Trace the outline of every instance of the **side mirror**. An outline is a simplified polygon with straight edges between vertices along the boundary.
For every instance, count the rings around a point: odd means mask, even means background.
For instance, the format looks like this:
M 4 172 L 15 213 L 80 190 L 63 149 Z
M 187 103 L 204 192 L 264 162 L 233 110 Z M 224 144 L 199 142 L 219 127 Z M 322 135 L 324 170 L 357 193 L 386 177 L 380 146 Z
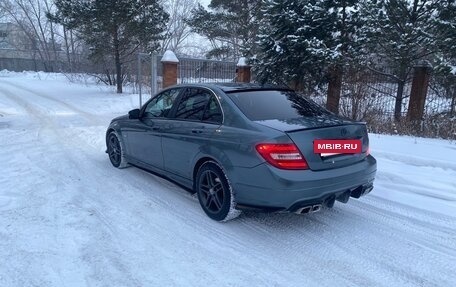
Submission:
M 139 109 L 134 109 L 128 112 L 129 116 L 129 119 L 139 119 L 140 111 Z

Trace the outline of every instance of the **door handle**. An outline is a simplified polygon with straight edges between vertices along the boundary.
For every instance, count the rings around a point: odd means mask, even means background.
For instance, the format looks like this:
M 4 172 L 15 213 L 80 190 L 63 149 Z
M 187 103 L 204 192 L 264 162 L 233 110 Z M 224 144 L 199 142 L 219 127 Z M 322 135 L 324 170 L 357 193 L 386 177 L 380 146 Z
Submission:
M 191 132 L 196 134 L 200 134 L 204 132 L 203 131 L 202 129 L 192 129 Z
M 162 129 L 159 127 L 152 127 L 152 130 L 155 131 L 159 131 Z

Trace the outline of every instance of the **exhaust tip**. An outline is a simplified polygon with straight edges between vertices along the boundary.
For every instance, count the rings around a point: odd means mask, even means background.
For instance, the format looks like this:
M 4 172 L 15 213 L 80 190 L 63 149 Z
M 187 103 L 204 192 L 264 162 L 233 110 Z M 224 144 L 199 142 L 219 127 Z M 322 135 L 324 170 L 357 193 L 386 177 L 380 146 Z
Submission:
M 369 186 L 364 190 L 364 195 L 368 194 L 369 193 L 373 190 L 373 185 Z
M 312 208 L 312 212 L 317 212 L 321 210 L 322 206 L 321 204 L 316 204 L 318 205 L 314 205 Z
M 305 206 L 307 207 L 303 207 L 299 209 L 294 213 L 298 214 L 306 214 L 312 212 L 313 207 L 311 206 Z
M 315 205 L 311 205 L 300 208 L 294 213 L 298 214 L 306 214 L 320 211 L 322 207 L 322 205 L 321 204 L 317 204 Z

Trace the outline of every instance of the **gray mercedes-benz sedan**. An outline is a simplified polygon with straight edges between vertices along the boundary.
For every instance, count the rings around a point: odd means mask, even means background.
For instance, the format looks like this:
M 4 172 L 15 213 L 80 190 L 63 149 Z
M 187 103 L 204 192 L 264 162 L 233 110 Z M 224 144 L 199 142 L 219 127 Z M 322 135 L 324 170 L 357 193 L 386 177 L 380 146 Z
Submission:
M 131 165 L 154 172 L 171 180 L 196 193 L 202 208 L 209 217 L 220 222 L 236 217 L 241 210 L 276 211 L 307 213 L 319 211 L 323 207 L 332 207 L 336 200 L 345 203 L 352 197 L 358 198 L 372 190 L 376 169 L 376 160 L 369 153 L 369 141 L 365 124 L 340 117 L 326 110 L 305 97 L 287 88 L 252 84 L 224 83 L 176 85 L 160 92 L 138 109 L 133 110 L 127 115 L 113 119 L 106 133 L 107 154 L 114 167 L 121 168 Z M 361 146 L 357 153 L 316 152 L 314 144 L 316 140 L 358 140 Z

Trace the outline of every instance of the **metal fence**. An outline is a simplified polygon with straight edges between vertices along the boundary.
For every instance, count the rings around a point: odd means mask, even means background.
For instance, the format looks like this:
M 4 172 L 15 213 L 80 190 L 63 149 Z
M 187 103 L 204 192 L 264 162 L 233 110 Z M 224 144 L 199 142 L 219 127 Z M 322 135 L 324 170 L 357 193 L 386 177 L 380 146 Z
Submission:
M 219 61 L 202 59 L 186 58 L 179 58 L 179 67 L 178 65 L 179 76 L 178 83 L 191 83 L 214 82 L 234 82 L 236 75 L 236 62 L 231 62 Z
M 430 82 L 426 105 L 426 114 L 448 113 L 452 116 L 456 116 L 456 75 L 445 75 L 437 74 L 432 77 Z
M 398 87 L 398 80 L 386 73 L 380 73 L 367 69 L 347 72 L 343 78 L 339 110 L 340 114 L 353 119 L 367 122 L 371 132 L 415 135 L 429 137 L 436 137 L 456 139 L 456 76 L 432 74 L 429 85 L 424 108 L 424 114 L 417 127 L 417 123 L 408 121 L 406 116 L 408 109 L 412 83 L 412 74 L 404 81 L 403 97 L 401 108 L 402 121 L 394 121 L 394 114 L 396 98 Z M 318 104 L 326 105 L 327 86 L 322 86 L 311 96 Z
M 39 55 L 38 51 L 25 51 L 9 49 L 0 49 L 0 70 L 6 69 L 6 70 L 18 72 L 27 71 L 61 72 L 62 73 L 80 73 L 101 74 L 105 72 L 103 68 L 98 64 L 94 63 L 88 59 L 87 54 L 68 54 L 62 51 L 59 51 L 55 54 L 47 55 L 49 60 L 42 59 Z
M 236 73 L 236 62 L 219 61 L 193 58 L 178 57 L 178 74 L 177 83 L 192 83 L 215 82 L 231 82 L 235 81 Z M 135 85 L 136 91 L 139 95 L 140 106 L 148 98 L 155 94 L 163 88 L 163 67 L 161 61 L 162 55 L 139 53 L 137 60 L 137 71 Z
M 374 117 L 385 119 L 392 119 L 394 115 L 396 95 L 398 88 L 398 81 L 387 73 L 378 73 L 372 70 L 364 69 L 363 70 L 351 71 L 344 76 L 342 84 L 340 104 L 339 108 L 342 115 L 358 120 L 365 120 L 369 117 Z M 431 75 L 431 79 L 425 104 L 425 116 L 427 117 L 439 114 L 455 113 L 456 91 L 456 82 L 443 85 L 442 76 L 436 75 Z M 408 76 L 404 83 L 401 110 L 402 117 L 405 117 L 407 113 L 411 89 L 412 75 Z M 312 96 L 315 101 L 322 105 L 326 105 L 326 97 L 327 85 L 319 88 L 317 92 Z
M 145 97 L 149 97 L 149 98 L 162 88 L 162 65 L 159 64 L 162 56 L 158 55 L 154 55 L 143 53 L 139 53 L 137 60 L 137 71 L 135 83 L 135 89 L 139 96 L 139 105 L 141 106 Z

